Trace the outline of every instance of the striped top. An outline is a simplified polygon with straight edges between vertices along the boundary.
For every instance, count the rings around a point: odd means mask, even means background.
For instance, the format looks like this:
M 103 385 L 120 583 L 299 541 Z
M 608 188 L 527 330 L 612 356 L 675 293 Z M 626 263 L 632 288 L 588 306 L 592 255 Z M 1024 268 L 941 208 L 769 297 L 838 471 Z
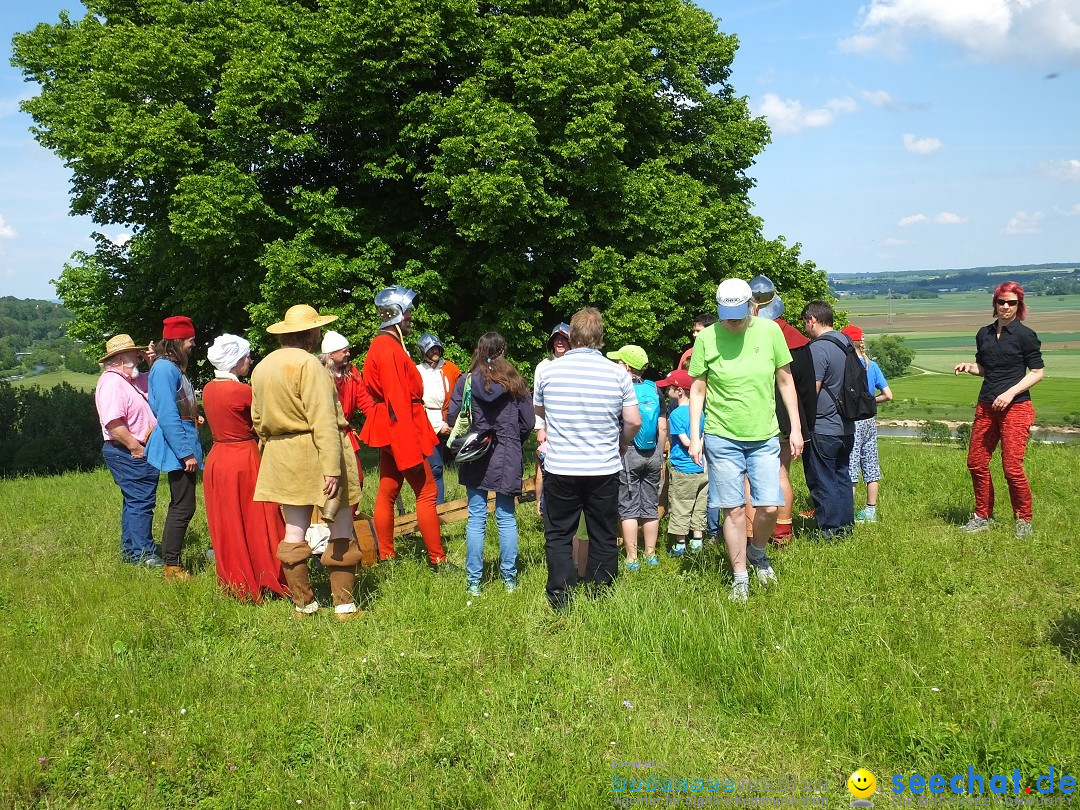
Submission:
M 622 468 L 619 446 L 623 406 L 637 406 L 637 401 L 630 375 L 620 366 L 604 358 L 598 350 L 579 347 L 566 353 L 558 361 L 547 366 L 534 392 L 534 405 L 543 407 L 549 447 L 544 464 L 545 472 L 561 475 L 592 476 L 618 473 Z

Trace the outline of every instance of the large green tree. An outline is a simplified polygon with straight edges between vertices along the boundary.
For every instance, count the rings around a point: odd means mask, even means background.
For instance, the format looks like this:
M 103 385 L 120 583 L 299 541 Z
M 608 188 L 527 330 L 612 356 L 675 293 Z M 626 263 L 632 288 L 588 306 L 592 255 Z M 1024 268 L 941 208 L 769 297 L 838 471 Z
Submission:
M 72 210 L 105 225 L 126 225 L 135 236 L 121 247 L 99 236 L 95 252 L 76 254 L 57 282 L 62 300 L 76 315 L 71 334 L 91 340 L 118 330 L 146 337 L 157 332 L 162 315 L 187 312 L 205 332 L 251 329 L 255 338 L 289 306 L 302 301 L 341 315 L 341 330 L 361 343 L 376 328 L 372 293 L 390 282 L 421 291 L 418 323 L 466 349 L 488 328 L 504 332 L 519 358 L 534 359 L 550 326 L 586 303 L 605 312 L 609 345 L 629 341 L 672 355 L 683 341 L 692 313 L 711 308 L 715 286 L 724 276 L 769 273 L 793 306 L 827 292 L 824 275 L 799 258 L 799 246 L 764 239 L 749 202 L 750 168 L 770 136 L 728 82 L 737 43 L 711 15 L 683 0 L 386 0 L 380 4 L 357 0 L 87 0 L 87 17 L 45 25 L 15 37 L 13 62 L 42 92 L 25 103 L 40 142 L 63 158 L 72 173 Z

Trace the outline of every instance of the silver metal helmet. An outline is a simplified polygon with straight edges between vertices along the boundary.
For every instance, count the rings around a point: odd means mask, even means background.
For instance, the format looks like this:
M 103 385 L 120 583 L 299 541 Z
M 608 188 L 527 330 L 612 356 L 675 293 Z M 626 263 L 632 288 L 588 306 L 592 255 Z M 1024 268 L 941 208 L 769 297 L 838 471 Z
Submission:
M 763 275 L 758 275 L 749 282 L 757 315 L 770 320 L 774 320 L 783 314 L 784 306 L 783 301 L 776 291 L 775 286 L 771 279 Z
M 381 289 L 376 295 L 374 301 L 378 313 L 381 319 L 380 328 L 384 328 L 401 322 L 405 311 L 415 306 L 418 295 L 415 291 L 398 285 Z
M 552 328 L 546 345 L 548 350 L 552 350 L 554 339 L 560 335 L 566 338 L 568 344 L 569 343 L 570 337 L 570 328 L 568 324 L 564 322 L 561 322 Z
M 443 345 L 436 336 L 428 332 L 424 332 L 418 339 L 417 344 L 422 356 L 426 358 L 430 349 L 437 347 L 444 350 Z

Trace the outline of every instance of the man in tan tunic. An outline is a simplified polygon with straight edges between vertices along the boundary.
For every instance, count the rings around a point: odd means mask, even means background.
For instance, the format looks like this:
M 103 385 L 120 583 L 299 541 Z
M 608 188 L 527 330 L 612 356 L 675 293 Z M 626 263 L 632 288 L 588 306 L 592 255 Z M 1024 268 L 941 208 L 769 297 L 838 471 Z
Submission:
M 320 607 L 310 587 L 307 560 L 313 552 L 304 537 L 317 506 L 330 529 L 330 540 L 320 559 L 328 571 L 336 617 L 342 622 L 360 616 L 353 597 L 356 569 L 361 557 L 350 516 L 362 493 L 353 449 L 344 431 L 346 425 L 331 376 L 312 353 L 319 344 L 322 327 L 336 320 L 336 316 L 322 316 L 310 306 L 298 305 L 287 310 L 284 320 L 267 327 L 267 332 L 277 335 L 282 348 L 271 353 L 255 367 L 251 377 L 253 391 L 252 420 L 264 453 L 253 499 L 281 504 L 287 529 L 276 555 L 281 561 L 298 617 L 316 613 Z

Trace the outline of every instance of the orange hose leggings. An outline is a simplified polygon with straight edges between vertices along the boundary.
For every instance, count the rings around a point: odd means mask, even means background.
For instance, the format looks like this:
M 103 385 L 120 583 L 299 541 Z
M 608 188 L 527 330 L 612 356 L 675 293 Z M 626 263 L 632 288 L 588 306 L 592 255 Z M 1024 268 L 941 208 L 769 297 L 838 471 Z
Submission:
M 396 555 L 394 543 L 395 501 L 400 492 L 403 481 L 407 481 L 416 496 L 416 512 L 419 529 L 431 563 L 436 564 L 444 562 L 446 557 L 442 543 L 440 525 L 436 507 L 437 486 L 427 461 L 404 471 L 398 469 L 391 452 L 385 449 L 380 452 L 380 477 L 374 508 L 374 524 L 378 542 L 380 560 L 393 559 Z

